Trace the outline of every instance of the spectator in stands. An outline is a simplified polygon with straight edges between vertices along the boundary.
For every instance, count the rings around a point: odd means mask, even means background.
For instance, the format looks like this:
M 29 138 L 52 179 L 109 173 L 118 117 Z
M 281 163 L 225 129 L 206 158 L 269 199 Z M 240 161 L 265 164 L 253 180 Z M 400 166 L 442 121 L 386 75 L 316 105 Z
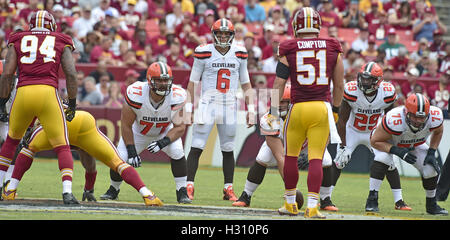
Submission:
M 344 73 L 346 73 L 353 68 L 354 65 L 358 58 L 359 60 L 360 58 L 360 52 L 355 50 L 351 48 L 351 49 L 348 50 L 346 55 L 344 59 L 343 60 L 344 69 Z
M 263 36 L 257 40 L 258 44 L 258 45 L 262 50 L 269 44 L 270 44 L 275 34 L 274 31 L 274 26 L 269 24 L 264 26 Z
M 439 56 L 440 60 L 441 58 L 440 65 L 439 71 L 442 72 L 446 72 L 446 70 L 450 68 L 450 44 L 446 44 L 445 51 L 445 53 Z
M 245 35 L 247 32 L 248 31 L 246 27 L 243 23 L 237 23 L 234 25 L 235 29 L 235 35 L 233 40 L 233 44 L 244 45 L 244 39 Z
M 211 28 L 214 22 L 215 22 L 215 18 L 214 11 L 210 9 L 209 9 L 205 11 L 205 22 L 199 26 L 198 35 L 205 40 L 206 40 L 207 43 L 212 43 L 213 41 L 213 37 L 211 33 Z
M 400 47 L 398 51 L 398 55 L 390 59 L 388 62 L 389 65 L 393 66 L 395 72 L 402 72 L 406 70 L 408 66 L 409 60 L 407 53 L 408 53 L 406 48 L 404 47 Z
M 449 118 L 448 108 L 448 104 L 450 93 L 450 70 L 449 68 L 446 72 L 439 77 L 439 82 L 430 86 L 428 89 L 428 96 L 429 96 L 431 100 L 431 104 L 440 108 L 441 108 L 444 114 L 444 118 Z
M 219 18 L 226 18 L 233 22 L 234 25 L 238 22 L 244 22 L 245 18 L 245 9 L 243 4 L 238 1 L 240 0 L 231 0 L 227 1 L 221 1 L 220 4 L 218 11 Z
M 268 72 L 272 73 L 276 72 L 276 68 L 278 61 L 278 56 L 277 51 L 278 53 L 278 48 L 280 40 L 279 36 L 278 35 L 273 38 L 271 45 L 269 45 L 265 48 L 271 47 L 272 52 L 270 56 L 268 58 L 264 58 L 264 53 L 263 51 L 263 56 L 262 71 L 264 72 Z
M 169 31 L 168 31 L 166 23 L 165 18 L 159 20 L 158 25 L 159 29 L 159 33 L 151 38 L 150 37 L 150 42 L 152 46 L 154 54 L 164 54 L 165 51 L 168 50 L 167 39 L 167 35 Z M 177 25 L 176 30 L 177 31 L 181 32 L 181 28 L 177 28 L 184 23 Z M 187 21 L 185 17 L 182 22 Z M 144 40 L 148 43 L 146 38 L 146 40 Z
M 429 62 L 422 75 L 420 76 L 423 77 L 433 78 L 436 80 L 438 80 L 439 79 L 441 75 L 438 71 L 438 62 L 436 58 L 430 58 Z
M 268 105 L 269 93 L 267 86 L 267 80 L 266 76 L 262 74 L 258 74 L 253 76 L 254 86 L 253 86 L 257 93 L 257 103 L 258 101 L 257 110 L 258 116 L 262 116 L 269 111 Z
M 444 54 L 446 46 L 446 42 L 443 40 L 443 36 L 444 32 L 440 29 L 436 29 L 433 33 L 433 41 L 430 46 L 429 49 L 431 52 L 434 52 L 440 55 L 440 54 Z
M 148 14 L 147 14 L 149 19 L 157 18 L 158 19 L 164 19 L 166 15 L 172 12 L 173 6 L 172 1 L 170 0 L 147 0 L 148 6 Z
M 120 91 L 123 96 L 127 95 L 126 94 L 127 88 L 129 86 L 138 80 L 138 78 L 140 75 L 137 71 L 133 69 L 130 69 L 125 72 L 125 80 L 120 82 Z
M 94 21 L 95 22 L 101 21 L 105 19 L 107 13 L 111 14 L 113 17 L 118 18 L 120 15 L 119 11 L 115 8 L 110 6 L 111 4 L 110 0 L 100 0 L 100 5 L 92 9 L 91 16 L 91 17 Z
M 122 66 L 129 68 L 134 68 L 132 69 L 141 68 L 146 68 L 147 66 L 147 65 L 144 61 L 140 60 L 137 59 L 136 52 L 134 49 L 130 48 L 129 48 L 122 57 Z
M 359 9 L 360 11 L 364 11 L 367 14 L 374 11 L 375 6 L 376 8 L 376 10 L 380 12 L 383 11 L 383 5 L 381 0 L 360 0 L 359 3 Z
M 124 102 L 124 98 L 121 92 L 120 84 L 118 82 L 114 81 L 110 83 L 109 90 L 109 94 L 103 100 L 103 105 L 105 105 L 105 107 L 120 108 L 122 108 Z
M 87 6 L 82 7 L 82 17 L 77 18 L 73 23 L 72 28 L 75 32 L 75 36 L 79 39 L 83 39 L 86 37 L 87 33 L 93 30 L 93 27 L 95 23 L 93 19 L 91 17 L 91 9 L 92 9 L 90 5 L 85 5 Z
M 181 49 L 180 40 L 176 39 L 170 44 L 169 53 L 169 54 L 165 56 L 167 60 L 167 63 L 170 67 L 175 68 L 179 68 L 190 69 L 190 65 L 188 64 L 186 59 Z
M 109 75 L 106 73 L 102 73 L 104 74 L 101 74 L 99 79 L 99 83 L 96 84 L 96 88 L 98 92 L 99 91 L 101 95 L 101 100 L 103 103 L 103 99 L 109 95 L 109 89 L 110 83 L 111 81 Z
M 383 11 L 389 14 L 396 12 L 400 7 L 400 1 L 402 0 L 388 0 L 383 2 Z
M 201 5 L 206 4 L 208 10 L 212 10 L 214 14 L 214 19 L 217 19 L 219 17 L 218 14 L 218 9 L 216 3 L 215 5 L 215 0 L 197 0 L 195 4 L 195 11 L 197 14 L 198 10 L 198 9 Z
M 115 66 L 119 65 L 115 55 L 114 54 L 110 49 L 112 47 L 113 41 L 111 37 L 107 36 L 106 36 L 101 40 L 101 44 L 94 47 L 91 52 L 90 57 L 90 62 L 93 63 L 97 63 L 100 61 L 105 61 L 106 64 Z
M 285 7 L 286 1 L 287 0 L 276 0 L 276 5 L 280 6 L 281 8 L 281 16 L 284 18 L 286 23 L 288 23 L 290 22 L 290 18 L 291 12 Z M 267 14 L 268 17 L 272 17 L 272 13 L 274 8 L 272 7 Z
M 405 101 L 405 97 L 402 92 L 401 86 L 400 85 L 397 81 L 393 81 L 393 77 L 394 71 L 393 67 L 389 65 L 385 65 L 383 69 L 383 81 L 389 82 L 393 84 L 394 85 L 397 96 L 397 100 L 394 104 L 395 107 L 398 106 L 404 105 Z
M 428 52 L 429 50 L 428 45 L 429 43 L 427 39 L 425 38 L 421 38 L 418 43 L 418 48 L 417 50 L 410 54 L 410 60 L 415 63 L 419 62 L 424 52 Z
M 8 17 L 9 19 L 17 17 L 17 11 L 14 5 L 9 4 L 9 1 L 3 0 L 1 1 L 0 2 L 0 25 L 2 25 Z
M 105 73 L 109 75 L 110 76 L 110 80 L 114 81 L 114 76 L 111 72 L 107 70 L 108 67 L 105 61 L 99 61 L 97 65 L 97 69 L 89 73 L 89 76 L 93 77 L 96 82 L 96 84 L 99 83 L 100 76 Z
M 142 57 L 143 61 L 145 62 L 147 66 L 152 65 L 150 64 L 157 61 L 157 55 L 153 54 L 152 46 L 150 45 L 146 45 L 144 51 L 144 55 Z
M 89 76 L 84 79 L 84 87 L 86 91 L 86 94 L 84 98 L 82 98 L 79 105 L 82 107 L 90 106 L 95 105 L 101 105 L 102 103 L 102 97 L 101 93 L 97 90 L 94 77 Z
M 419 72 L 419 75 L 422 75 L 426 70 L 427 69 L 430 62 L 430 53 L 427 49 L 427 51 L 424 51 L 418 62 L 415 64 L 415 68 L 417 68 Z
M 254 35 L 252 32 L 247 32 L 244 38 L 244 46 L 246 47 L 247 51 L 248 52 L 252 51 L 253 55 L 252 56 L 256 59 L 254 60 L 259 61 L 262 56 L 262 50 L 255 44 L 255 40 Z M 250 57 L 249 60 L 250 62 Z
M 193 28 L 191 24 L 184 24 L 182 30 L 183 31 L 179 34 L 178 38 L 180 41 L 182 48 L 183 52 L 188 50 L 189 49 L 194 50 L 198 45 L 202 44 L 201 39 L 197 34 L 195 29 Z
M 127 0 L 126 2 L 127 8 L 121 12 L 121 16 L 122 15 L 124 19 L 124 23 L 125 23 L 128 29 L 134 29 L 137 23 L 143 18 L 142 15 L 136 8 L 137 1 L 135 0 Z
M 348 8 L 348 9 L 343 12 L 342 23 L 342 27 L 349 28 L 363 28 L 365 24 L 364 13 L 358 9 L 359 1 L 357 0 L 350 0 L 350 4 Z M 340 0 L 341 3 L 345 0 Z
M 257 0 L 248 0 L 247 4 L 245 6 L 245 22 L 248 23 L 254 23 L 263 24 L 266 19 L 266 13 L 264 8 L 259 4 Z
M 52 10 L 52 14 L 55 20 L 57 26 L 56 31 L 58 32 L 62 32 L 62 23 L 66 21 L 64 17 L 64 9 L 61 5 L 57 4 L 55 5 L 54 5 Z
M 37 0 L 30 0 L 28 1 L 28 5 L 27 7 L 20 10 L 19 13 L 18 17 L 19 21 L 19 24 L 23 26 L 28 26 L 28 22 L 29 16 L 32 12 L 36 12 L 39 10 L 38 7 L 39 1 Z
M 266 14 L 268 14 L 271 8 L 277 4 L 275 0 L 260 0 L 259 2 L 261 3 L 259 3 L 265 10 Z
M 366 62 L 373 61 L 375 60 L 378 54 L 376 42 L 375 36 L 374 35 L 370 35 L 368 39 L 368 47 L 367 49 L 362 51 L 361 54 L 363 58 L 364 58 Z
M 341 20 L 340 18 L 333 9 L 333 5 L 332 0 L 321 0 L 323 4 L 323 7 L 321 11 L 319 11 L 322 21 L 322 27 L 336 26 L 339 27 L 341 26 Z
M 397 39 L 398 37 L 394 28 L 390 28 L 388 32 L 387 40 L 382 44 L 378 47 L 385 50 L 386 54 L 386 60 L 389 60 L 394 57 L 398 55 L 398 51 L 400 47 L 404 47 L 407 48 L 401 43 L 399 43 Z
M 176 2 L 173 7 L 173 12 L 169 14 L 165 17 L 166 21 L 167 29 L 170 30 L 175 30 L 175 26 L 179 24 L 183 21 L 184 17 L 181 7 L 181 3 L 180 2 Z
M 367 28 L 361 28 L 359 32 L 358 38 L 353 41 L 351 45 L 351 48 L 359 52 L 366 50 L 368 47 L 368 41 L 369 33 Z
M 282 35 L 286 34 L 288 29 L 288 24 L 282 14 L 282 9 L 279 5 L 275 5 L 271 10 L 272 10 L 272 16 L 268 18 L 266 22 L 263 24 L 269 25 L 273 25 L 275 34 Z
M 77 81 L 78 90 L 77 95 L 77 99 L 78 103 L 81 99 L 83 99 L 87 92 L 86 91 L 84 88 L 84 83 L 85 73 L 83 71 L 79 70 L 76 75 Z
M 407 1 L 405 1 L 400 4 L 400 8 L 394 12 L 393 10 L 389 15 L 388 21 L 390 25 L 391 25 L 398 30 L 410 30 L 412 29 L 412 25 L 414 20 L 412 15 L 410 3 Z
M 422 19 L 417 19 L 414 24 L 412 30 L 414 35 L 414 39 L 417 41 L 424 37 L 429 41 L 432 42 L 433 40 L 433 34 L 435 30 L 439 29 L 444 33 L 446 33 L 447 29 L 445 25 L 440 21 L 438 15 L 433 15 L 431 8 L 427 7 L 425 10 L 424 18 Z
M 407 82 L 405 82 L 402 84 L 401 85 L 402 92 L 405 97 L 408 97 L 410 93 L 417 92 L 418 90 L 422 90 L 425 89 L 425 86 L 421 83 L 417 81 L 417 80 L 419 76 L 419 71 L 415 67 L 408 69 L 404 74 L 407 79 Z
M 373 19 L 368 25 L 368 29 L 370 34 L 375 35 L 378 40 L 386 39 L 386 37 L 390 28 L 392 28 L 392 27 L 388 22 L 388 20 L 387 13 L 383 12 L 379 12 L 378 14 L 378 18 L 377 19 Z

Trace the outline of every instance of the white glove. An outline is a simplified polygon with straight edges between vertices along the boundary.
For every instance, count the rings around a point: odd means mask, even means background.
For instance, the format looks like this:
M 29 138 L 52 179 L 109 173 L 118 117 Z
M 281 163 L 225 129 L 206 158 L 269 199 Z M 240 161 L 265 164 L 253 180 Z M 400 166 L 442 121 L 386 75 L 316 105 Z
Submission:
M 157 141 L 152 142 L 147 148 L 149 152 L 150 151 L 152 153 L 156 153 L 161 150 L 159 146 Z
M 337 153 L 335 158 L 334 161 L 338 169 L 342 169 L 347 165 L 350 160 L 351 156 L 351 152 L 344 146 L 343 147 L 339 144 L 337 148 Z

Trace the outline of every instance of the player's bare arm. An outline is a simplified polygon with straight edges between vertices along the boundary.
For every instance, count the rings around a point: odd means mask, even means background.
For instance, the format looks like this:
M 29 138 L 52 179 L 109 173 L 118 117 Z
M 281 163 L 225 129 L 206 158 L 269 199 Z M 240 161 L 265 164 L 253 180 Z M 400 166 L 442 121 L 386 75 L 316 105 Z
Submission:
M 129 105 L 124 104 L 122 108 L 121 119 L 121 132 L 125 145 L 134 145 L 134 139 L 133 135 L 132 126 L 134 122 L 136 119 L 136 115 Z
M 283 144 L 281 140 L 278 136 L 268 136 L 270 135 L 266 136 L 266 142 L 270 149 L 271 149 L 272 153 L 276 160 L 278 165 L 278 169 L 282 177 L 283 177 L 284 161 L 284 155 Z
M 256 96 L 254 89 L 252 89 L 251 84 L 250 82 L 246 83 L 241 85 L 243 86 L 241 86 L 245 94 L 245 100 L 247 107 L 248 111 L 246 116 L 247 124 L 248 127 L 252 127 L 256 122 L 256 111 L 254 103 L 255 101 L 255 94 Z
M 344 67 L 342 57 L 339 53 L 336 63 L 333 73 L 333 109 L 339 108 L 342 102 L 343 95 L 344 91 Z
M 72 49 L 71 51 L 70 47 L 65 47 L 61 57 L 61 66 L 63 71 L 64 71 L 66 78 L 66 84 L 68 95 L 69 100 L 72 99 L 76 99 L 78 88 L 77 90 L 76 74 L 76 70 L 72 54 Z
M 371 146 L 377 150 L 389 153 L 390 150 L 393 145 L 388 142 L 391 138 L 392 140 L 392 135 L 390 134 L 385 130 L 383 128 L 380 124 L 379 126 L 377 126 L 372 135 L 370 139 Z
M 429 148 L 433 149 L 437 149 L 441 141 L 443 135 L 444 129 L 443 125 L 441 125 L 441 126 L 433 130 L 432 135 L 431 133 Z
M 351 108 L 350 106 L 347 102 L 343 101 L 340 108 L 339 114 L 339 118 L 337 124 L 337 130 L 340 137 L 342 141 L 341 146 L 346 146 L 346 124 L 349 118 L 351 110 Z
M 186 128 L 186 124 L 184 124 L 183 119 L 183 111 L 179 111 L 178 114 L 177 113 L 172 121 L 173 125 L 173 128 L 168 131 L 166 135 L 170 140 L 171 143 L 184 135 Z
M 194 83 L 195 82 L 189 81 L 187 88 L 187 92 L 188 94 L 186 102 L 186 107 L 185 105 L 186 111 L 186 120 L 189 126 L 193 121 L 193 113 L 194 107 L 193 109 L 194 103 Z
M 3 68 L 3 73 L 1 74 L 0 85 L 0 97 L 1 99 L 5 99 L 5 104 L 8 99 L 11 91 L 11 87 L 14 80 L 14 76 L 16 71 L 17 65 L 17 55 L 13 45 L 11 43 L 8 47 L 6 58 Z

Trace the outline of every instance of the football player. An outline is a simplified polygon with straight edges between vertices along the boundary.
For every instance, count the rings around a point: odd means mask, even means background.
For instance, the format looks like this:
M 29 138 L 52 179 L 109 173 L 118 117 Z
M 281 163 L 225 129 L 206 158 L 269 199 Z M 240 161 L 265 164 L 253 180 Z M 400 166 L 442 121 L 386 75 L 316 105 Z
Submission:
M 25 31 L 13 33 L 9 38 L 8 48 L 3 73 L 0 80 L 0 109 L 2 114 L 11 91 L 12 84 L 17 67 L 18 69 L 18 80 L 16 94 L 10 111 L 8 135 L 0 152 L 0 179 L 2 179 L 12 160 L 17 146 L 34 118 L 38 118 L 47 134 L 50 143 L 58 157 L 58 162 L 63 184 L 63 203 L 68 204 L 78 204 L 72 193 L 72 183 L 73 161 L 67 136 L 66 120 L 71 121 L 75 114 L 77 89 L 76 76 L 76 71 L 72 55 L 75 46 L 70 36 L 57 32 L 55 19 L 49 12 L 42 10 L 31 13 L 29 20 L 29 31 Z M 64 110 L 59 99 L 58 86 L 58 71 L 61 64 L 66 77 L 66 83 L 69 101 L 69 107 Z
M 135 169 L 121 159 L 117 150 L 113 144 L 97 127 L 94 117 L 89 113 L 85 111 L 77 110 L 76 115 L 72 121 L 67 124 L 69 143 L 81 152 L 83 166 L 88 170 L 87 165 L 95 165 L 94 158 L 100 160 L 112 170 L 121 176 L 124 180 L 138 191 L 142 195 L 145 205 L 150 206 L 163 206 L 162 201 L 151 191 L 146 186 Z M 38 126 L 33 132 L 27 144 L 20 152 L 15 161 L 15 167 L 9 184 L 3 189 L 2 196 L 4 200 L 14 200 L 15 198 L 18 185 L 24 174 L 31 166 L 35 154 L 41 151 L 50 150 L 52 147 L 42 126 Z M 91 201 L 96 199 L 92 197 L 96 171 L 86 171 L 86 183 L 83 195 L 83 200 L 87 199 Z M 94 179 L 91 178 L 94 174 Z
M 183 108 L 187 98 L 185 90 L 178 86 L 172 84 L 173 80 L 172 70 L 165 62 L 155 62 L 150 65 L 147 70 L 147 82 L 136 82 L 128 86 L 125 98 L 127 104 L 123 104 L 121 119 L 121 137 L 117 147 L 120 157 L 136 168 L 141 166 L 141 160 L 139 154 L 146 149 L 152 153 L 156 153 L 162 151 L 170 157 L 171 169 L 175 180 L 177 201 L 180 203 L 191 203 L 191 200 L 187 197 L 186 184 L 187 173 L 185 156 L 181 138 L 185 131 L 186 127 L 183 117 Z M 117 199 L 122 181 L 121 176 L 114 171 L 110 170 L 111 185 L 107 192 L 99 198 L 103 200 L 112 200 Z
M 234 38 L 235 32 L 233 24 L 228 20 L 223 18 L 216 21 L 212 26 L 212 32 L 214 43 L 199 46 L 195 49 L 194 56 L 194 63 L 191 72 L 189 83 L 187 88 L 191 97 L 188 101 L 187 107 L 187 111 L 192 111 L 194 101 L 195 87 L 201 80 L 201 94 L 195 114 L 191 148 L 189 153 L 187 162 L 188 172 L 188 195 L 191 200 L 194 196 L 194 181 L 196 172 L 198 168 L 198 163 L 209 135 L 215 123 L 216 124 L 218 132 L 223 159 L 223 171 L 224 177 L 223 200 L 237 201 L 237 199 L 232 186 L 233 182 L 235 161 L 233 150 L 236 130 L 237 109 L 236 92 L 240 84 L 244 93 L 248 98 L 245 99 L 247 106 L 247 123 L 250 128 L 256 122 L 255 105 L 253 104 L 254 94 L 251 85 L 247 68 L 247 62 L 248 54 L 245 47 L 237 44 L 232 44 Z
M 258 187 L 263 181 L 267 167 L 277 166 L 281 176 L 283 178 L 284 159 L 283 154 L 283 143 L 282 139 L 283 135 L 283 129 L 282 127 L 288 111 L 290 100 L 290 92 L 291 90 L 290 85 L 286 85 L 279 108 L 279 113 L 280 119 L 267 112 L 261 119 L 260 124 L 261 133 L 265 136 L 266 140 L 261 147 L 256 158 L 255 162 L 249 170 L 244 190 L 237 201 L 231 204 L 232 206 L 243 207 L 250 207 L 251 197 Z M 325 153 L 323 164 L 324 169 L 329 168 L 332 164 L 332 158 L 327 150 Z M 324 170 L 324 176 L 326 173 Z
M 442 110 L 434 106 L 430 106 L 430 103 L 427 97 L 419 93 L 414 93 L 407 98 L 404 106 L 397 107 L 388 112 L 378 124 L 371 136 L 370 141 L 372 147 L 375 155 L 374 164 L 378 164 L 378 168 L 385 174 L 389 167 L 394 165 L 393 158 L 394 155 L 414 166 L 419 172 L 422 178 L 422 185 L 425 190 L 426 198 L 426 212 L 433 215 L 448 215 L 448 211 L 437 205 L 436 198 L 436 190 L 440 169 L 435 153 L 439 145 L 444 131 Z M 371 212 L 378 212 L 378 194 L 380 186 L 380 182 L 374 184 L 371 180 L 369 194 L 366 204 L 366 211 Z M 426 141 L 431 134 L 429 146 Z
M 336 127 L 343 142 L 338 146 L 335 160 L 335 173 L 333 189 L 340 175 L 342 169 L 348 164 L 353 152 L 358 145 L 365 145 L 371 152 L 370 139 L 370 133 L 376 126 L 380 117 L 394 107 L 397 96 L 394 85 L 388 82 L 383 81 L 383 70 L 376 62 L 368 62 L 362 66 L 357 76 L 357 80 L 345 83 L 344 94 L 344 100 L 339 115 L 339 120 Z M 403 201 L 400 182 L 400 177 L 395 165 L 389 166 L 388 171 L 379 171 L 387 166 L 380 166 L 381 162 L 375 162 L 371 167 L 370 174 L 371 182 L 382 182 L 385 175 L 390 183 L 394 197 L 395 209 L 400 210 L 411 210 L 411 208 Z M 328 198 L 324 204 L 321 200 L 321 209 L 332 199 Z
M 307 206 L 304 216 L 308 218 L 326 218 L 319 211 L 318 207 L 319 193 L 323 175 L 322 160 L 325 152 L 329 137 L 332 143 L 340 141 L 335 124 L 342 99 L 344 82 L 343 65 L 341 55 L 343 51 L 339 42 L 332 38 L 319 38 L 321 19 L 319 13 L 311 8 L 305 7 L 299 9 L 294 16 L 293 21 L 294 39 L 286 40 L 280 44 L 278 54 L 280 59 L 277 65 L 275 82 L 273 88 L 278 90 L 281 98 L 287 79 L 291 78 L 291 98 L 292 106 L 286 118 L 284 126 L 284 138 L 285 158 L 284 165 L 285 201 L 282 207 L 277 211 L 281 214 L 297 215 L 299 211 L 295 199 L 296 189 L 299 175 L 297 158 L 306 139 L 308 143 L 308 157 L 309 161 L 307 182 L 308 190 Z M 331 98 L 330 85 L 333 80 L 333 93 Z M 333 108 L 329 103 L 332 98 Z

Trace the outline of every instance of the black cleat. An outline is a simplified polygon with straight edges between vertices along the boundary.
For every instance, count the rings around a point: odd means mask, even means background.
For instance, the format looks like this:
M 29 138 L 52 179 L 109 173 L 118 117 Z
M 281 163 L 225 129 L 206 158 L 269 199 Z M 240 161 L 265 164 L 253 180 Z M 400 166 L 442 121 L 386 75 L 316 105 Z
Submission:
M 330 197 L 326 197 L 325 199 L 320 199 L 320 210 L 336 212 L 339 210 L 332 202 Z
M 85 201 L 86 200 L 90 202 L 97 202 L 97 201 L 94 195 L 94 190 L 84 190 L 82 198 L 82 201 Z
M 366 202 L 365 211 L 368 212 L 377 212 L 379 211 L 378 204 L 378 192 L 374 190 L 373 190 L 369 192 L 369 195 Z
M 188 197 L 187 192 L 187 191 L 186 187 L 181 187 L 180 189 L 176 191 L 177 201 L 179 203 L 188 204 L 192 203 L 192 200 Z
M 68 205 L 79 204 L 78 200 L 76 199 L 72 193 L 63 193 L 62 195 L 63 199 L 63 203 Z
M 441 215 L 446 216 L 448 215 L 448 211 L 443 208 L 441 208 L 438 204 L 437 206 L 436 197 L 430 198 L 427 197 L 426 200 L 426 211 L 428 214 L 435 215 Z
M 120 190 L 121 189 L 117 190 L 112 186 L 110 186 L 110 187 L 105 194 L 101 195 L 100 198 L 102 200 L 116 200 L 118 199 L 118 195 L 120 191 Z
M 237 201 L 232 204 L 232 206 L 241 207 L 249 207 L 250 205 L 251 200 L 251 196 L 249 196 L 244 190 L 241 195 Z

